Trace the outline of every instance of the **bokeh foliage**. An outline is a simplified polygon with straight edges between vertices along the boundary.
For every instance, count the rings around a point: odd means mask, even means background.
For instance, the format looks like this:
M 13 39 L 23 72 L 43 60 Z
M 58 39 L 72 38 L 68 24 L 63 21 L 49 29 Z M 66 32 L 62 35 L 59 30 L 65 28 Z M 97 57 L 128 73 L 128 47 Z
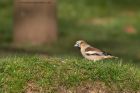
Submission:
M 96 46 L 97 47 L 109 52 L 122 58 L 124 58 L 130 60 L 134 60 L 139 63 L 140 57 L 140 52 L 139 48 L 140 44 L 140 29 L 139 25 L 140 19 L 140 1 L 138 0 L 85 0 L 59 0 L 58 3 L 58 18 L 59 32 L 59 36 L 58 40 L 54 45 L 54 46 L 41 47 L 41 50 L 42 49 L 56 55 L 59 54 L 67 54 L 67 55 L 76 53 L 77 55 L 78 50 L 75 52 L 76 49 L 73 48 L 73 45 L 77 39 L 83 39 Z M 12 41 L 13 16 L 13 0 L 1 0 L 0 3 L 0 12 L 0 40 L 1 44 L 4 43 L 11 43 Z M 130 25 L 130 30 L 133 30 L 131 34 L 128 30 Z
M 13 26 L 12 22 L 13 18 L 12 20 L 13 14 L 13 5 L 11 4 L 13 4 L 12 0 L 1 0 L 0 3 L 0 42 L 10 42 L 12 38 L 12 24 Z

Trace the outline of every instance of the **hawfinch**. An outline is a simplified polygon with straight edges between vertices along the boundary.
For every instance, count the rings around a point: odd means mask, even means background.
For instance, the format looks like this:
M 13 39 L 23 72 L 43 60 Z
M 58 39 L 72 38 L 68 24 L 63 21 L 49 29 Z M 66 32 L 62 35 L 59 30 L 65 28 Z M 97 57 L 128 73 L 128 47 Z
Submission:
M 96 61 L 100 60 L 114 58 L 118 58 L 114 56 L 111 56 L 110 54 L 100 50 L 101 49 L 98 49 L 94 47 L 93 47 L 84 41 L 83 40 L 79 40 L 79 42 L 78 40 L 74 46 L 77 47 L 79 47 L 82 55 L 87 59 L 90 60 Z

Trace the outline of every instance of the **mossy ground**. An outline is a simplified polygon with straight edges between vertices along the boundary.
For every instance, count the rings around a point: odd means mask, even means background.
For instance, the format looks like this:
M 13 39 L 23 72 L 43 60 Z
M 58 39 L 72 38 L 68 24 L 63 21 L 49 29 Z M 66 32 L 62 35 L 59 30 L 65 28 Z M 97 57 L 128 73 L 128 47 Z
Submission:
M 123 61 L 119 60 L 108 60 L 96 62 L 89 61 L 85 59 L 73 57 L 55 57 L 35 56 L 9 56 L 11 57 L 6 57 L 0 58 L 0 92 L 3 93 L 21 93 L 29 91 L 35 91 L 38 93 L 59 93 L 58 90 L 62 88 L 66 90 L 73 91 L 77 88 L 81 88 L 87 85 L 92 86 L 98 87 L 94 84 L 98 84 L 102 85 L 107 88 L 108 91 L 117 91 L 120 93 L 124 91 L 130 93 L 137 92 L 135 91 L 140 91 L 140 74 L 139 69 L 134 66 L 135 65 L 127 64 L 123 64 Z M 118 92 L 113 92 L 116 93 Z

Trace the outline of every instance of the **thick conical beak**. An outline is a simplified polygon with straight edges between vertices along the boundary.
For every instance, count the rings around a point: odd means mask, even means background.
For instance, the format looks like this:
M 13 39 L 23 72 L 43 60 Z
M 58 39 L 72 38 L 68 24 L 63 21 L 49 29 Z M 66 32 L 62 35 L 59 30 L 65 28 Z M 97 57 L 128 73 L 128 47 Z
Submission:
M 79 47 L 79 44 L 75 44 L 74 47 Z

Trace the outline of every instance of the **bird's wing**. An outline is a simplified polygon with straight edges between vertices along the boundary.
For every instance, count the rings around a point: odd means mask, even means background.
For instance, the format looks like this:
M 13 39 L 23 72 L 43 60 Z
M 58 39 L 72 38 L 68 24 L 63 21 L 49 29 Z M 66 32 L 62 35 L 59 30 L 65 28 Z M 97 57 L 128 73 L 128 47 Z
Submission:
M 108 56 L 112 54 L 107 53 L 96 48 L 91 47 L 87 47 L 85 50 L 85 54 L 89 56 L 91 55 L 104 56 Z
M 88 55 L 91 56 L 89 55 L 94 55 L 103 56 L 103 53 L 102 52 L 94 51 L 89 51 L 85 52 L 87 56 Z
M 85 52 L 89 51 L 93 51 L 102 52 L 101 50 L 90 46 L 86 48 L 85 51 Z

